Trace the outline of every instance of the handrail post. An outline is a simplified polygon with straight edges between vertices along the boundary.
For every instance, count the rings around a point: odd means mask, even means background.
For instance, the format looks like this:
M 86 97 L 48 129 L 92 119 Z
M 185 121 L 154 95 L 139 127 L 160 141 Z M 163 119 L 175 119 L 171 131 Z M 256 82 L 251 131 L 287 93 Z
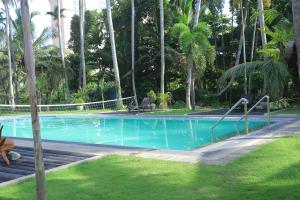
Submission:
M 248 134 L 248 130 L 249 132 L 248 127 L 248 115 L 247 106 L 247 102 L 244 102 L 244 114 L 245 118 L 244 116 L 245 120 L 244 119 L 245 127 L 245 134 Z
M 268 125 L 270 125 L 270 116 L 271 118 L 270 113 L 270 98 L 271 97 L 267 96 L 267 109 L 268 121 Z

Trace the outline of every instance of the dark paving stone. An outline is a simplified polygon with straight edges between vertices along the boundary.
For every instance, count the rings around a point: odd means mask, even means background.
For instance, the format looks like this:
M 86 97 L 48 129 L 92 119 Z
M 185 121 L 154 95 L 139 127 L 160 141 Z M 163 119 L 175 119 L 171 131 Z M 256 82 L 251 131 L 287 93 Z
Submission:
M 34 160 L 34 153 L 32 148 L 22 147 L 16 147 L 14 150 L 22 155 L 22 158 L 16 161 L 13 161 L 8 167 L 4 162 L 0 157 L 0 183 L 1 183 L 29 175 L 34 174 L 35 169 Z M 45 168 L 47 170 L 75 162 L 85 159 L 93 157 L 93 155 L 62 151 L 48 150 L 44 150 L 43 153 Z

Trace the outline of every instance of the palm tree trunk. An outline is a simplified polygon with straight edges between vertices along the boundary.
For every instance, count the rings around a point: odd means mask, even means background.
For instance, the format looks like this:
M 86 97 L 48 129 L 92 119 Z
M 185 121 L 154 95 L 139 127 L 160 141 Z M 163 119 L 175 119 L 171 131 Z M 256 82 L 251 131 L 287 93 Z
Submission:
M 300 81 L 300 11 L 299 13 L 300 7 L 300 1 L 298 0 L 293 0 L 292 4 L 293 14 L 294 31 L 295 39 L 297 50 L 298 63 L 298 67 L 299 83 Z
M 259 22 L 261 31 L 262 47 L 265 48 L 267 44 L 267 42 L 266 33 L 264 32 L 265 28 L 265 23 L 264 12 L 263 14 L 264 10 L 263 0 L 258 0 L 258 6 L 259 18 Z
M 196 74 L 197 73 L 193 72 L 197 66 L 195 65 L 197 64 L 193 63 L 192 75 L 191 80 L 191 95 L 190 93 L 191 99 L 191 105 L 193 110 L 195 110 L 196 97 L 195 96 L 195 84 Z M 200 11 L 201 7 L 201 0 L 197 0 L 196 4 L 195 5 L 195 9 L 193 23 L 194 21 L 193 26 L 197 26 L 199 22 Z
M 121 109 L 123 107 L 121 91 L 121 86 L 120 81 L 118 64 L 117 57 L 116 48 L 115 44 L 114 31 L 111 12 L 110 0 L 106 0 L 106 7 L 108 22 L 111 45 L 112 55 L 114 71 L 116 86 L 117 100 L 118 98 L 117 105 L 117 109 Z
M 80 18 L 80 60 L 82 72 L 82 86 L 85 87 L 86 85 L 86 73 L 85 56 L 85 46 L 84 35 L 85 17 L 85 0 L 79 0 Z
M 33 135 L 34 144 L 35 160 L 35 167 L 37 194 L 37 200 L 47 200 L 47 195 L 46 188 L 44 167 L 41 140 L 40 127 L 38 110 L 37 103 L 37 92 L 35 82 L 36 77 L 35 76 L 35 67 L 33 49 L 32 43 L 32 39 L 30 27 L 30 15 L 29 11 L 28 0 L 21 0 L 21 6 L 22 22 L 23 30 L 24 52 L 24 57 L 25 65 L 27 69 L 27 81 L 29 92 L 29 99 L 30 103 Z
M 164 9 L 163 0 L 159 0 L 160 14 L 160 30 L 161 48 L 161 80 L 160 87 L 161 85 L 160 92 L 163 93 L 164 93 L 165 88 L 164 81 L 165 83 L 164 77 L 165 79 L 165 55 L 164 38 Z
M 10 17 L 8 4 L 8 0 L 4 0 L 5 9 L 6 15 L 6 34 L 7 50 L 8 58 L 9 76 L 9 96 L 10 104 L 14 106 L 15 104 L 14 96 L 13 79 L 13 74 L 11 58 L 11 52 L 10 35 Z
M 193 58 L 189 55 L 188 56 L 187 60 L 188 59 L 187 63 L 188 61 L 187 77 L 186 99 L 186 105 L 188 109 L 192 109 L 191 102 L 191 93 L 192 77 L 193 62 Z
M 65 65 L 64 50 L 64 46 L 62 38 L 61 21 L 61 16 L 60 12 L 61 8 L 61 0 L 57 0 L 57 5 L 58 11 L 57 15 L 58 29 L 58 35 L 59 41 L 60 53 L 62 62 L 63 70 L 64 68 L 65 84 L 65 90 L 66 88 L 65 95 L 65 99 L 68 99 L 70 95 L 68 80 L 66 64 Z
M 246 60 L 246 53 L 245 36 L 245 29 L 246 23 L 244 15 L 243 6 L 242 0 L 240 2 L 241 9 L 242 23 L 243 44 L 243 53 L 244 65 L 247 61 Z M 247 95 L 247 83 L 248 85 L 247 76 L 247 70 L 245 66 L 244 71 L 244 94 Z
M 194 26 L 198 25 L 199 21 L 200 12 L 201 8 L 201 0 L 197 0 L 195 6 L 194 22 Z
M 257 21 L 257 17 L 256 16 L 255 21 L 253 27 L 253 33 L 252 42 L 251 53 L 250 62 L 252 62 L 253 61 L 254 53 L 255 46 L 256 34 Z
M 135 78 L 135 4 L 134 0 L 131 0 L 131 33 L 131 48 L 132 56 L 131 54 L 132 74 L 132 85 L 135 102 L 136 106 L 138 106 L 137 95 L 136 91 Z

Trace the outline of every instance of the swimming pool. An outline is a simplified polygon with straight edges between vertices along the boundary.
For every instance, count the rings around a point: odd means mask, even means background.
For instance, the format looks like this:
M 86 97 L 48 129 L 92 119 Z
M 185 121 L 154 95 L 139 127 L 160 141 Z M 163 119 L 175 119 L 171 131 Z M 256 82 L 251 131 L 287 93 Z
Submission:
M 211 143 L 211 138 L 210 131 L 217 118 L 174 118 L 152 117 L 112 117 L 93 115 L 91 116 L 69 116 L 41 117 L 42 140 L 50 140 L 72 142 L 77 142 L 93 144 L 104 144 L 121 146 L 150 148 L 159 149 L 182 150 L 192 150 L 207 145 Z M 4 126 L 3 134 L 8 137 L 32 138 L 32 131 L 30 118 L 25 118 L 13 118 L 1 120 L 0 121 Z M 224 120 L 215 129 L 214 133 L 216 141 L 225 139 L 237 135 L 237 131 L 236 120 Z M 249 130 L 258 129 L 266 125 L 268 122 L 261 120 L 249 120 Z M 241 122 L 239 128 L 240 132 L 243 132 L 243 122 Z

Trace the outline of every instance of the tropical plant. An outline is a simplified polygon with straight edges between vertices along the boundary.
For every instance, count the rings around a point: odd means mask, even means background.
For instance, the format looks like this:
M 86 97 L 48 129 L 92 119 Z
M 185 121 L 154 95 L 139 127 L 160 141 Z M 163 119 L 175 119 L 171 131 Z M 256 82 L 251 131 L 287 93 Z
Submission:
M 286 66 L 280 59 L 274 60 L 275 57 L 268 57 L 268 59 L 264 61 L 255 61 L 241 64 L 233 67 L 228 70 L 221 76 L 219 81 L 220 85 L 222 85 L 226 84 L 226 81 L 232 77 L 243 77 L 244 75 L 245 67 L 247 72 L 247 76 L 248 76 L 255 73 L 253 72 L 258 72 L 261 74 L 262 78 L 267 77 L 266 82 L 266 91 L 271 97 L 275 99 L 279 97 L 283 94 L 285 86 L 287 85 L 289 74 Z
M 208 36 L 212 33 L 206 23 L 202 22 L 192 28 L 187 25 L 183 23 L 176 23 L 172 29 L 172 33 L 174 37 L 178 38 L 179 44 L 181 49 L 184 53 L 187 59 L 187 81 L 186 96 L 186 100 L 187 108 L 191 109 L 190 96 L 191 92 L 192 76 L 192 71 L 194 62 L 198 66 L 198 70 L 200 74 L 204 74 L 203 73 L 207 66 L 207 64 L 213 64 L 215 57 L 215 50 L 208 40 Z

